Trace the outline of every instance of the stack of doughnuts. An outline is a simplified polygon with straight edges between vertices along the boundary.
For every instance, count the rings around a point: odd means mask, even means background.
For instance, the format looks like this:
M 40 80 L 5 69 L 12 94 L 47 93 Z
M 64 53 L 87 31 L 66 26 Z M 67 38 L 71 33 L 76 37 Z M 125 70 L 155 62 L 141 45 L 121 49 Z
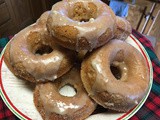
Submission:
M 92 114 L 95 110 L 97 105 L 100 105 L 107 109 L 114 110 L 120 112 L 127 112 L 138 104 L 146 94 L 149 84 L 149 72 L 144 58 L 138 50 L 126 42 L 124 41 L 131 33 L 131 26 L 128 21 L 115 15 L 109 6 L 99 0 L 63 0 L 53 5 L 52 10 L 44 13 L 41 16 L 35 23 L 27 27 L 14 36 L 10 43 L 7 45 L 4 56 L 4 60 L 9 69 L 13 72 L 14 75 L 23 80 L 26 80 L 36 85 L 34 93 L 34 102 L 36 107 L 43 119 L 52 120 L 81 120 L 86 118 Z M 71 96 L 67 96 L 60 94 L 60 89 L 66 85 L 73 87 L 75 91 L 75 95 Z

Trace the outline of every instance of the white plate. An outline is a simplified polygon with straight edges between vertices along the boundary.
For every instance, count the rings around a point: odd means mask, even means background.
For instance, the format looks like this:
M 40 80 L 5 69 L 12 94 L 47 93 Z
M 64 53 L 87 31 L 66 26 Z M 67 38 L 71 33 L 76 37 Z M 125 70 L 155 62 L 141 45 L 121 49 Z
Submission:
M 33 90 L 34 86 L 23 80 L 21 80 L 15 77 L 10 71 L 5 64 L 3 60 L 3 57 L 4 49 L 1 55 L 0 70 L 0 90 L 1 96 L 3 100 L 8 107 L 18 118 L 28 120 L 40 120 L 42 119 L 40 115 L 36 109 L 33 102 Z M 146 100 L 150 92 L 152 86 L 153 78 L 153 74 L 152 65 L 149 57 L 143 46 L 141 44 L 133 35 L 130 35 L 127 39 L 126 41 L 132 45 L 140 51 L 146 60 L 147 62 L 148 68 L 150 75 L 150 79 L 149 88 L 147 93 L 146 96 L 144 96 L 143 100 L 133 109 L 126 113 L 122 113 L 108 112 L 91 115 L 87 120 L 106 120 L 125 119 L 125 120 L 130 118 L 131 117 L 139 110 Z

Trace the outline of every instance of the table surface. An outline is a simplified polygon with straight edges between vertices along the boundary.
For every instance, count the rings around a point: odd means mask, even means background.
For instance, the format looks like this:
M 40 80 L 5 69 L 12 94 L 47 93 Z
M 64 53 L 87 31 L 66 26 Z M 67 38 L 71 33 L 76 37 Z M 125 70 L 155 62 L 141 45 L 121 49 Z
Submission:
M 153 69 L 153 83 L 151 91 L 148 98 L 147 99 L 145 103 L 142 107 L 130 120 L 160 120 L 160 62 L 157 57 L 151 44 L 150 41 L 137 31 L 133 30 L 132 33 L 141 43 L 144 47 L 149 55 L 150 58 L 152 63 Z M 4 103 L 0 97 L 0 120 L 18 120 L 18 119 L 7 107 Z M 2 50 L 5 46 L 11 37 L 11 36 L 7 38 L 0 39 L 0 53 Z

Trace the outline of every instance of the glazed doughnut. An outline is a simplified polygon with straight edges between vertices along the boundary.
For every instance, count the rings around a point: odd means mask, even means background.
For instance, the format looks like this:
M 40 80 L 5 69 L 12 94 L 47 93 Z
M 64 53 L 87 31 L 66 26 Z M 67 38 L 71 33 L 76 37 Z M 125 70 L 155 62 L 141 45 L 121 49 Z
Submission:
M 144 58 L 138 50 L 132 46 L 125 42 L 120 40 L 111 40 L 111 41 L 106 44 L 106 45 L 95 51 L 84 60 L 82 64 L 81 72 L 81 76 L 84 86 L 89 94 L 89 96 L 93 98 L 98 104 L 106 108 L 122 112 L 126 112 L 131 109 L 139 103 L 147 92 L 149 84 L 149 72 Z
M 70 69 L 73 65 L 74 59 L 74 53 L 71 51 L 67 51 L 66 53 L 66 49 L 61 47 L 57 45 L 47 31 L 46 26 L 46 22 L 47 20 L 46 16 L 48 16 L 49 12 L 45 12 L 36 23 L 30 26 L 29 26 L 21 31 L 16 35 L 15 35 L 11 41 L 7 46 L 7 48 L 4 55 L 4 60 L 12 72 L 18 77 L 33 82 L 41 82 L 51 80 L 53 80 L 61 76 L 65 73 L 70 70 Z
M 50 15 L 49 14 L 47 25 L 48 29 L 52 35 L 58 39 L 56 42 L 66 48 L 78 51 L 81 50 L 91 50 L 100 46 L 104 45 L 110 39 L 114 37 L 114 33 L 116 29 L 116 17 L 112 10 L 106 4 L 99 0 L 63 0 L 53 5 Z
M 71 71 L 54 81 L 54 84 L 53 82 L 49 82 L 44 84 L 38 84 L 35 89 L 34 94 L 34 102 L 37 109 L 41 115 L 43 119 L 48 120 L 81 120 L 87 117 L 95 110 L 96 106 L 96 105 L 87 94 L 83 86 L 80 76 L 80 72 L 78 69 L 74 68 Z M 60 94 L 60 89 L 65 86 L 66 85 L 72 86 L 76 90 L 76 94 L 73 96 L 65 96 Z
M 117 16 L 116 17 L 116 21 L 117 29 L 115 33 L 115 38 L 117 39 L 126 40 L 129 35 L 131 34 L 132 30 L 131 24 L 124 18 Z

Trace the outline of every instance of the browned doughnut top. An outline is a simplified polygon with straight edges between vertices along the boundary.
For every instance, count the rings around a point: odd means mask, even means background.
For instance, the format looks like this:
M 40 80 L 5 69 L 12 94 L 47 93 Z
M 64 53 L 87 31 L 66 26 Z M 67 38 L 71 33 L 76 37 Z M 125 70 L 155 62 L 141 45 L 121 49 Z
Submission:
M 115 31 L 116 26 L 115 24 L 116 22 L 115 15 L 111 9 L 106 4 L 99 0 L 64 0 L 62 1 L 57 3 L 53 5 L 51 12 L 48 19 L 48 24 L 47 22 L 48 29 L 52 34 L 55 37 L 59 39 L 57 42 L 61 45 L 69 49 L 80 51 L 78 50 L 91 50 L 100 46 L 104 45 L 109 39 L 113 38 L 113 34 Z
M 90 99 L 85 90 L 82 83 L 80 76 L 80 71 L 74 68 L 71 71 L 55 81 L 53 82 L 55 83 L 50 82 L 45 84 L 38 84 L 36 87 L 34 94 L 34 100 L 35 104 L 43 119 L 52 120 L 81 120 L 87 117 L 95 110 L 96 104 Z M 65 85 L 69 85 L 73 87 L 76 91 L 76 94 L 73 96 L 69 96 L 71 97 L 64 96 L 59 93 L 60 89 Z
M 149 72 L 144 58 L 137 49 L 125 42 L 118 40 L 111 40 L 110 42 L 101 48 L 95 51 L 88 57 L 83 61 L 82 66 L 81 75 L 83 83 L 87 91 L 92 98 L 99 104 L 106 108 L 107 108 L 119 111 L 125 112 L 129 110 L 139 103 L 147 92 L 149 83 Z
M 32 82 L 39 82 L 49 80 L 53 80 L 67 72 L 72 67 L 74 59 L 74 52 L 69 51 L 67 52 L 66 53 L 66 49 L 61 47 L 57 45 L 47 31 L 46 27 L 46 23 L 49 12 L 45 12 L 36 23 L 32 25 L 27 27 L 14 36 L 13 38 L 7 47 L 7 49 L 5 53 L 5 60 L 7 64 L 12 70 L 13 73 L 17 76 L 21 78 L 23 78 Z

